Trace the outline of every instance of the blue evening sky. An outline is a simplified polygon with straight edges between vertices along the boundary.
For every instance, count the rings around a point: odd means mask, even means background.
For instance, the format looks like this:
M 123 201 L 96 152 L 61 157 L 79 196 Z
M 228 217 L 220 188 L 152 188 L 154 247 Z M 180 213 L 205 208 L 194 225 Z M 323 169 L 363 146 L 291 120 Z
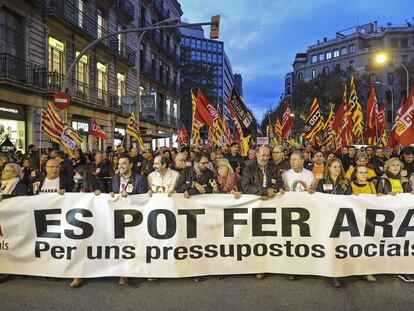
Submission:
M 234 73 L 241 73 L 243 80 L 244 101 L 253 111 L 259 122 L 268 107 L 274 107 L 279 101 L 279 97 L 284 91 L 284 75 L 291 70 L 296 52 L 306 52 L 307 47 L 326 37 L 334 38 L 336 32 L 359 24 L 363 24 L 377 20 L 380 26 L 390 22 L 394 25 L 403 25 L 406 21 L 413 22 L 413 0 L 350 0 L 344 1 L 332 0 L 184 0 L 179 0 L 184 13 L 182 21 L 191 22 L 200 22 L 209 21 L 212 15 L 221 15 L 220 40 L 224 41 L 225 50 L 230 59 Z M 209 37 L 209 28 L 205 28 L 205 36 Z

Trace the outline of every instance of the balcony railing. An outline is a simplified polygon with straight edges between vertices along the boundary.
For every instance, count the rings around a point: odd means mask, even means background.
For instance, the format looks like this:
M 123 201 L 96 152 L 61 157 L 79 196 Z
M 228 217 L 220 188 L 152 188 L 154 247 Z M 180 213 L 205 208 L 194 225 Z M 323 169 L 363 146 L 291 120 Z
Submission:
M 170 125 L 168 126 L 177 127 L 178 125 L 178 121 L 177 117 L 173 115 L 159 109 L 154 110 L 156 111 L 150 112 L 142 112 L 140 113 L 140 117 L 148 120 L 151 120 L 164 123 Z
M 71 78 L 69 84 L 69 88 L 71 92 L 72 97 L 79 99 L 98 106 L 111 108 L 120 110 L 121 106 L 119 104 L 119 98 L 117 95 L 107 91 Z M 54 93 L 60 91 L 64 80 L 65 76 L 56 72 L 47 72 L 46 75 L 47 86 L 47 90 Z
M 0 78 L 13 80 L 27 85 L 41 88 L 45 88 L 46 84 L 45 75 L 46 70 L 45 68 L 28 62 L 24 60 L 9 54 L 1 53 L 0 56 Z
M 62 0 L 39 0 L 44 14 L 49 15 L 53 15 L 68 22 L 73 26 L 80 30 L 93 39 L 107 35 L 108 31 L 104 28 L 98 25 L 97 21 L 89 16 L 84 12 L 80 10 L 70 2 Z M 132 65 L 135 65 L 135 52 L 123 42 L 122 49 L 119 49 L 118 44 L 114 44 L 114 41 L 119 41 L 115 38 L 111 37 L 101 41 L 101 43 L 126 60 Z
M 117 0 L 117 8 L 120 13 L 121 13 L 130 20 L 134 20 L 134 6 L 130 1 L 126 0 Z
M 0 81 L 6 79 L 21 83 L 27 86 L 40 88 L 45 92 L 55 93 L 60 91 L 64 80 L 65 76 L 56 72 L 48 72 L 45 68 L 26 61 L 9 54 L 4 53 L 0 53 Z M 69 82 L 69 87 L 72 97 L 76 99 L 85 101 L 89 104 L 120 110 L 119 102 L 119 98 L 116 94 L 100 89 L 88 84 L 79 81 L 75 79 L 71 79 Z
M 123 42 L 119 42 L 119 40 L 117 39 L 111 39 L 109 44 L 111 49 L 112 50 L 119 56 L 123 58 L 133 65 L 135 65 L 136 57 L 136 52 Z
M 141 73 L 145 74 L 168 89 L 177 94 L 178 94 L 179 90 L 178 86 L 177 85 L 173 80 L 168 77 L 167 76 L 166 72 L 160 72 L 159 67 L 160 66 L 153 65 L 152 63 L 143 61 L 143 59 L 141 59 L 140 65 L 140 69 Z

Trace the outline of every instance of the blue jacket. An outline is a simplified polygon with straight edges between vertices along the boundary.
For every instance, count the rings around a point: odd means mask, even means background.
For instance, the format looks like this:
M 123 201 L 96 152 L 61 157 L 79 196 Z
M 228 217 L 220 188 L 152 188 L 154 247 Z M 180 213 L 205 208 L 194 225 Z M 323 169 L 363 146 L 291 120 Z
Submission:
M 148 191 L 148 183 L 147 179 L 138 173 L 137 172 L 133 172 L 128 181 L 128 186 L 127 184 L 126 190 L 128 194 L 138 194 L 147 193 Z M 111 191 L 115 193 L 120 193 L 120 175 L 118 174 L 112 177 L 112 189 Z M 130 191 L 128 188 L 129 185 L 132 185 L 132 189 Z

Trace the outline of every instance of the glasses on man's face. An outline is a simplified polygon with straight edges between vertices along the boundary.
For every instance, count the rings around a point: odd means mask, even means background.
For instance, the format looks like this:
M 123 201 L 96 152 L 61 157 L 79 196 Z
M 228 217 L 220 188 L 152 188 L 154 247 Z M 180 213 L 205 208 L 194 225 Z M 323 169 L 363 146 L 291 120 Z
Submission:
M 368 172 L 366 171 L 361 171 L 357 172 L 357 174 L 368 174 Z

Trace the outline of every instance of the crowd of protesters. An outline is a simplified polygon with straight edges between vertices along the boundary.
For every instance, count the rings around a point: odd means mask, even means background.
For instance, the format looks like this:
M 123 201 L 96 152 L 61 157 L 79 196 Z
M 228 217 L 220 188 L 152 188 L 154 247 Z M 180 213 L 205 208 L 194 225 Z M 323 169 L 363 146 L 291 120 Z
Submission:
M 239 143 L 232 144 L 207 150 L 185 146 L 180 149 L 163 147 L 156 150 L 145 150 L 141 154 L 137 148 L 132 148 L 128 151 L 121 146 L 117 146 L 115 151 L 109 146 L 106 151 L 96 151 L 85 153 L 77 149 L 71 159 L 61 150 L 38 151 L 34 145 L 30 145 L 26 154 L 20 152 L 0 154 L 1 183 L 0 192 L 0 199 L 19 196 L 34 195 L 44 192 L 56 192 L 62 195 L 66 192 L 94 192 L 96 196 L 102 193 L 119 194 L 125 197 L 129 195 L 147 193 L 150 197 L 154 193 L 182 193 L 185 198 L 200 194 L 222 193 L 231 194 L 237 199 L 244 194 L 255 194 L 264 199 L 272 198 L 287 191 L 306 191 L 310 193 L 320 192 L 335 195 L 357 195 L 362 194 L 385 195 L 396 195 L 400 193 L 414 193 L 414 147 L 392 149 L 384 146 L 346 146 L 338 154 L 324 147 L 316 149 L 309 145 L 300 149 L 295 149 L 288 145 L 264 146 L 249 150 L 244 158 L 239 151 Z M 397 276 L 405 282 L 414 282 L 410 274 Z M 83 281 L 76 277 L 71 283 L 71 287 L 79 287 Z M 339 287 L 341 283 L 340 279 L 333 278 L 333 285 Z M 129 280 L 122 276 L 118 282 L 125 285 Z M 365 277 L 369 281 L 376 281 L 375 276 L 369 275 Z M 257 279 L 263 278 L 264 274 L 256 274 Z

